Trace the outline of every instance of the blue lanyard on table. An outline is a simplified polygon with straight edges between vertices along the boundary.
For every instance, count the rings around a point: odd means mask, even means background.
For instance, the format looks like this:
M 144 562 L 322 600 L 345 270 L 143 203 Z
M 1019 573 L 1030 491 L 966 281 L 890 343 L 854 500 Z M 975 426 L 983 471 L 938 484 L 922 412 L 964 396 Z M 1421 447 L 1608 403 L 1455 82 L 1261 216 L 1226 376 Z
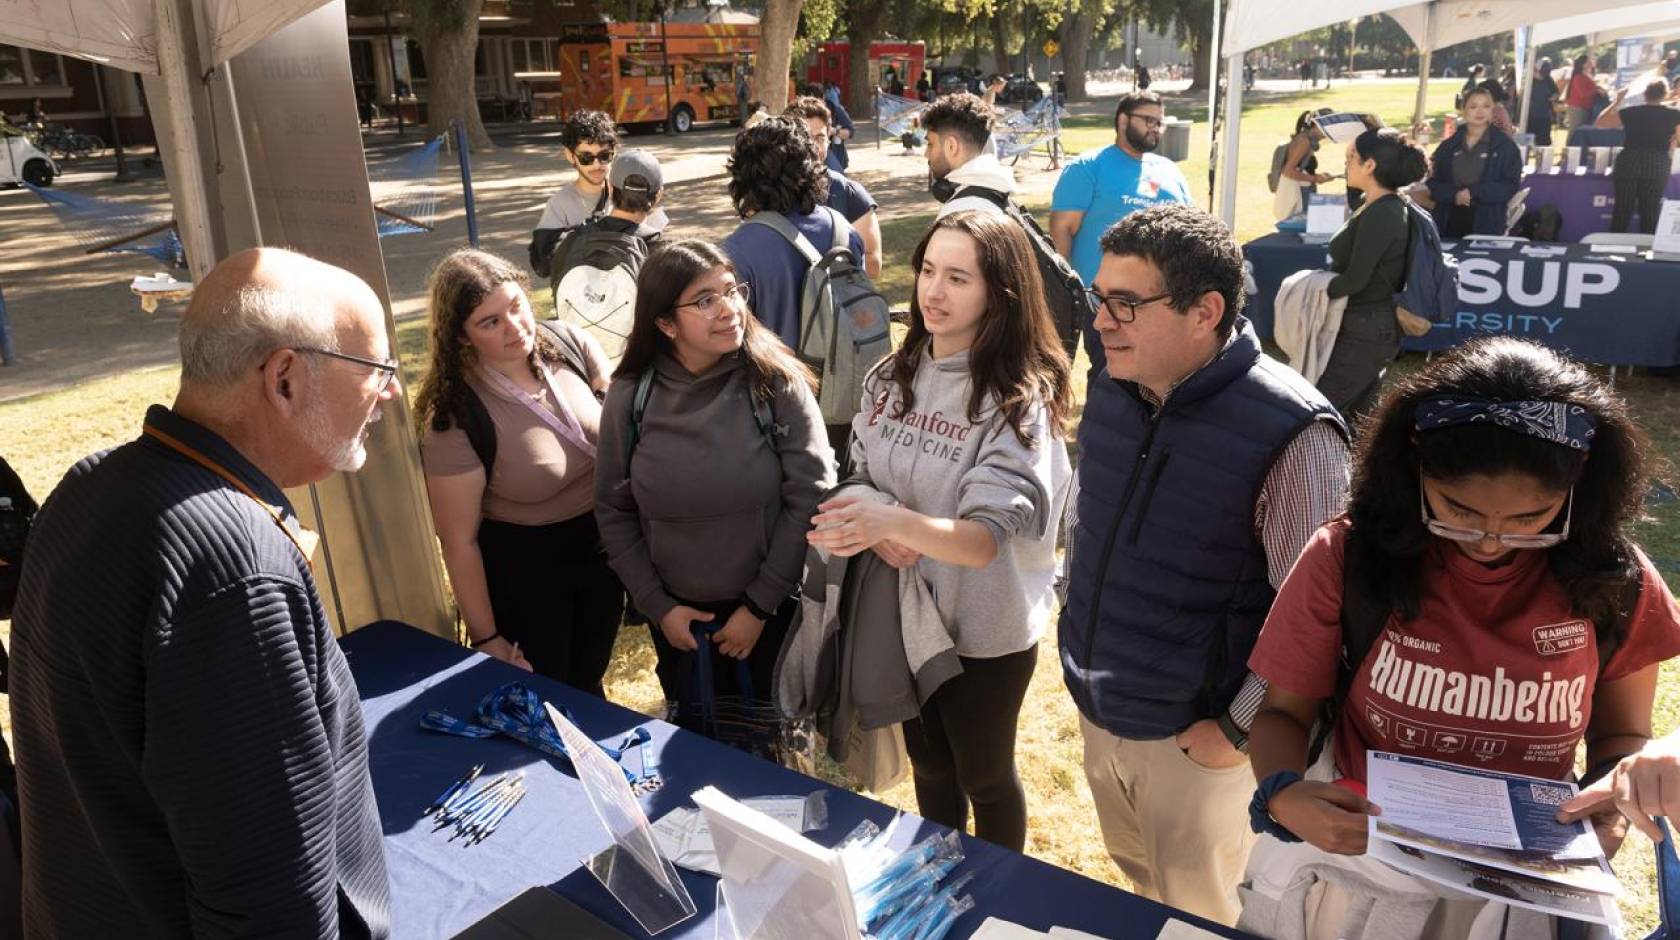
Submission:
M 504 735 L 552 756 L 572 761 L 563 741 L 548 717 L 539 696 L 520 682 L 504 684 L 488 694 L 479 704 L 475 713 L 475 723 L 461 720 L 439 710 L 428 711 L 421 719 L 421 726 L 426 729 L 466 737 L 483 739 Z M 648 792 L 659 787 L 657 757 L 650 760 L 650 736 L 645 728 L 639 728 L 626 738 L 620 749 L 596 743 L 603 753 L 622 765 L 623 751 L 633 744 L 642 745 L 642 774 L 635 774 L 620 766 L 627 780 L 636 792 Z M 568 709 L 560 706 L 559 711 L 569 720 L 575 720 Z

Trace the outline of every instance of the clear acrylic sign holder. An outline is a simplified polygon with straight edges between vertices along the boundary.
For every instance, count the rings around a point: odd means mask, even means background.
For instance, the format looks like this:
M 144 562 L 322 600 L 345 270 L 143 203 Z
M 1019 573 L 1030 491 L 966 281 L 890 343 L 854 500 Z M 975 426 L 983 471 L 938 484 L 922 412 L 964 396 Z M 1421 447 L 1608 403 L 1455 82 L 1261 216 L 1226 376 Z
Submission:
M 863 940 L 840 852 L 818 845 L 762 813 L 748 807 L 710 786 L 694 793 L 692 799 L 706 817 L 712 836 L 721 873 L 715 940 Z
M 656 935 L 694 916 L 697 909 L 671 862 L 659 851 L 651 825 L 632 792 L 621 768 L 552 705 L 544 702 L 549 718 L 560 734 L 591 807 L 614 844 L 582 863 L 649 935 Z

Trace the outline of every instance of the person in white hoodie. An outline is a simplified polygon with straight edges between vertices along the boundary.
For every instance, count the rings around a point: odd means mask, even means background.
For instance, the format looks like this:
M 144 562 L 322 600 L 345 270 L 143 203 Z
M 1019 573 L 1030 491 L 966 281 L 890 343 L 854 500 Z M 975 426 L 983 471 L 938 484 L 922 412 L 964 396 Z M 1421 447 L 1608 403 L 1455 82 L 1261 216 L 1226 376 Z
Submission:
M 1002 201 L 1010 198 L 1016 187 L 1013 173 L 999 162 L 991 143 L 995 111 L 978 96 L 964 92 L 940 97 L 921 116 L 921 124 L 927 134 L 926 154 L 930 173 L 930 191 L 944 203 L 938 214 L 940 218 L 957 211 L 972 210 L 1004 214 Z M 986 190 L 984 195 L 971 190 Z
M 939 218 L 912 255 L 916 276 L 909 331 L 900 348 L 865 379 L 861 413 L 853 421 L 850 482 L 869 486 L 891 501 L 840 494 L 818 505 L 809 542 L 842 557 L 871 550 L 908 576 L 921 577 L 958 652 L 962 671 L 927 694 L 918 716 L 903 725 L 921 816 L 963 830 L 973 804 L 975 836 L 1018 851 L 1025 845 L 1027 806 L 1014 761 L 1016 727 L 1042 635 L 1052 613 L 1057 529 L 1072 476 L 1062 429 L 1072 410 L 1070 366 L 1056 336 L 1033 254 L 1020 227 L 999 214 L 967 211 Z

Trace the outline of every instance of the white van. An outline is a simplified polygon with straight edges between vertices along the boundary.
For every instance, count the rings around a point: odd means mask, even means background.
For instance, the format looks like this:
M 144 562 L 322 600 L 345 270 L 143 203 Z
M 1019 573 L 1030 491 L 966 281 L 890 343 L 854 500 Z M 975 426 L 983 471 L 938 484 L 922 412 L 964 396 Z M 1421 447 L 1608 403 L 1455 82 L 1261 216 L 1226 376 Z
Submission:
M 59 174 L 59 169 L 49 156 L 34 145 L 22 130 L 8 124 L 0 123 L 0 185 L 16 185 L 23 181 L 39 187 L 48 187 Z

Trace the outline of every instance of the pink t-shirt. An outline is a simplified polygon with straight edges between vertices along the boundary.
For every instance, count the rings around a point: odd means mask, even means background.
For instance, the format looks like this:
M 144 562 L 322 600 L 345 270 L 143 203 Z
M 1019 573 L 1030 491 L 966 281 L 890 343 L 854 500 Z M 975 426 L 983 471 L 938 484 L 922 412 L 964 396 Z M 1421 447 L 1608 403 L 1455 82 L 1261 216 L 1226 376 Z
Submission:
M 1334 755 L 1339 774 L 1364 781 L 1366 749 L 1394 751 L 1447 762 L 1554 779 L 1567 777 L 1588 723 L 1596 682 L 1620 679 L 1680 653 L 1680 606 L 1646 557 L 1638 555 L 1645 582 L 1627 634 L 1599 676 L 1596 638 L 1592 622 L 1571 613 L 1566 593 L 1550 572 L 1544 551 L 1521 551 L 1509 564 L 1489 569 L 1439 538 L 1425 553 L 1419 617 L 1404 622 L 1394 613 L 1356 675 L 1334 730 Z M 1341 639 L 1340 614 L 1346 522 L 1324 525 L 1309 542 L 1276 598 L 1249 662 L 1251 669 L 1279 689 L 1319 700 L 1333 696 Z

